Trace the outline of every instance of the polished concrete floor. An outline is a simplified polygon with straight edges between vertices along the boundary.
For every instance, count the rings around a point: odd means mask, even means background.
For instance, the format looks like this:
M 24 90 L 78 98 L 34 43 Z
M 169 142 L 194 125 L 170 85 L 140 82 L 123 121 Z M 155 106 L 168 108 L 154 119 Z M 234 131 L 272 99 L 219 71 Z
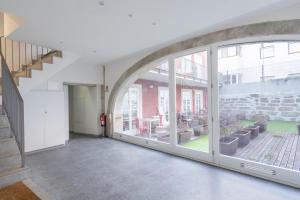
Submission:
M 181 158 L 118 141 L 107 139 L 76 137 L 65 147 L 60 149 L 44 152 L 34 154 L 27 157 L 27 165 L 31 168 L 32 172 L 31 181 L 47 192 L 49 196 L 59 200 L 147 200 L 241 200 L 300 200 L 300 190 L 249 176 L 218 168 Z

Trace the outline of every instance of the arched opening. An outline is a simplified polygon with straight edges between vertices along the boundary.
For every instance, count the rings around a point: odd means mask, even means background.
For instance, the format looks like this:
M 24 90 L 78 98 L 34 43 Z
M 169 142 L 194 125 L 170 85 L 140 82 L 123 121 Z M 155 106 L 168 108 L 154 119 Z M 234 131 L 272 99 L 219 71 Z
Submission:
M 293 185 L 300 185 L 299 180 L 290 177 L 299 177 L 300 171 L 300 162 L 297 168 L 300 157 L 300 145 L 298 146 L 297 124 L 300 120 L 300 114 L 297 110 L 298 91 L 293 84 L 298 81 L 300 70 L 299 37 L 300 29 L 294 27 L 300 23 L 298 19 L 289 21 L 273 22 L 245 26 L 217 32 L 172 45 L 156 52 L 142 59 L 123 74 L 114 87 L 110 99 L 108 111 L 111 115 L 112 125 L 110 130 L 113 137 L 159 150 L 225 167 L 269 179 Z M 259 129 L 264 120 L 272 129 L 265 128 L 264 133 L 252 138 L 252 130 L 250 125 Z M 268 148 L 263 142 L 262 135 L 271 138 L 265 142 L 273 146 Z M 276 134 L 277 129 L 292 136 L 284 136 Z M 236 132 L 245 132 L 247 127 L 248 139 Z M 265 97 L 269 91 L 277 95 L 270 97 Z M 255 119 L 261 115 L 266 116 L 265 120 Z M 279 162 L 284 164 L 276 164 L 279 155 L 283 155 Z M 233 130 L 232 125 L 237 123 L 238 130 Z M 226 138 L 239 138 L 227 142 Z M 244 157 L 247 151 L 252 156 Z M 284 137 L 295 138 L 287 141 Z M 286 89 L 293 93 L 287 95 Z M 292 158 L 289 152 L 293 149 Z M 248 102 L 252 97 L 254 102 Z M 257 156 L 253 157 L 256 151 Z M 282 130 L 285 125 L 286 129 Z

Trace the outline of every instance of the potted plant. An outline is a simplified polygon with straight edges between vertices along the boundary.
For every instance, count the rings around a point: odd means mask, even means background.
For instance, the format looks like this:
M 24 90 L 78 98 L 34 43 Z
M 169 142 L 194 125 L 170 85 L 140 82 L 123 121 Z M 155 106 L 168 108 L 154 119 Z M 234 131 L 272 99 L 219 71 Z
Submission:
M 238 147 L 243 147 L 247 145 L 247 143 L 248 145 L 250 141 L 251 131 L 249 130 L 239 130 L 231 134 L 233 137 L 237 137 L 239 138 L 238 143 Z
M 226 155 L 230 156 L 235 154 L 238 146 L 238 142 L 239 138 L 235 137 L 234 137 L 230 135 L 231 129 L 230 127 L 224 127 L 223 129 L 222 127 L 221 134 L 224 135 L 220 138 L 219 145 L 219 149 L 220 153 Z
M 259 133 L 262 133 L 266 131 L 267 129 L 267 125 L 268 117 L 265 115 L 255 115 L 254 118 L 255 122 L 254 125 L 259 126 Z
M 257 137 L 259 133 L 259 129 L 260 127 L 256 125 L 249 125 L 251 126 L 247 126 L 244 130 L 250 130 L 251 139 L 253 139 Z

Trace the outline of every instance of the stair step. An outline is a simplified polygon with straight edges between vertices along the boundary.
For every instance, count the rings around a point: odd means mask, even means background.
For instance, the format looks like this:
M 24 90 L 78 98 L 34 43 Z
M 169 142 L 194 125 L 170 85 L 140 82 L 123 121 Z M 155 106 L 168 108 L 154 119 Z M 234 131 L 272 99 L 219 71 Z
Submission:
M 26 69 L 26 66 L 25 69 L 23 69 L 19 71 L 12 71 L 13 78 L 14 77 L 19 77 L 17 78 L 22 77 L 31 77 L 31 69 Z
M 10 127 L 9 121 L 7 116 L 5 115 L 0 115 L 0 128 Z
M 10 137 L 12 138 L 0 139 L 0 158 L 2 155 L 17 154 L 19 151 L 16 141 L 14 137 Z
M 1 155 L 0 158 L 0 173 L 13 169 L 20 168 L 22 165 L 22 161 L 20 153 L 15 153 L 13 154 Z
M 44 55 L 41 60 L 42 60 L 43 63 L 53 64 L 53 55 L 49 54 L 51 55 L 46 54 L 48 55 Z
M 63 51 L 56 50 L 54 51 L 52 51 L 45 55 L 45 56 L 49 56 L 50 55 L 54 57 L 54 56 L 57 57 L 62 58 L 63 57 L 62 52 Z
M 6 115 L 0 115 L 0 139 L 4 139 L 9 138 L 11 137 L 11 133 L 10 124 L 8 119 Z
M 26 66 L 30 69 L 41 70 L 43 70 L 43 66 L 41 61 L 33 61 L 33 64 Z
M 28 167 L 24 167 L 22 168 L 18 167 L 18 168 L 11 169 L 0 173 L 0 188 L 10 185 L 19 181 L 22 181 L 28 179 L 30 176 L 30 169 Z

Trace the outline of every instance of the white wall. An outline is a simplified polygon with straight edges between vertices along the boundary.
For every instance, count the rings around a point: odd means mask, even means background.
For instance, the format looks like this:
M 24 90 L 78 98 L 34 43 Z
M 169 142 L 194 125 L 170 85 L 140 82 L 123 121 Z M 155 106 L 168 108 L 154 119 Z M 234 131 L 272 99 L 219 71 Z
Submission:
M 100 112 L 100 85 L 102 78 L 101 71 L 101 67 L 75 62 L 54 75 L 33 90 L 23 95 L 24 100 L 25 120 L 25 148 L 26 152 L 33 151 L 64 144 L 69 138 L 69 119 L 68 110 L 69 106 L 68 101 L 68 87 L 64 83 L 96 85 L 95 89 L 96 91 L 93 99 L 97 100 L 92 104 L 96 106 L 92 112 L 86 112 L 85 115 L 89 120 L 94 122 L 91 129 L 87 131 L 92 134 L 101 134 L 100 128 L 94 128 L 97 124 L 98 116 Z
M 99 129 L 98 125 L 97 98 L 97 93 L 96 95 L 97 90 L 96 86 L 69 86 L 69 106 L 70 118 L 69 116 L 70 124 L 70 131 L 83 134 L 99 135 L 98 129 Z

